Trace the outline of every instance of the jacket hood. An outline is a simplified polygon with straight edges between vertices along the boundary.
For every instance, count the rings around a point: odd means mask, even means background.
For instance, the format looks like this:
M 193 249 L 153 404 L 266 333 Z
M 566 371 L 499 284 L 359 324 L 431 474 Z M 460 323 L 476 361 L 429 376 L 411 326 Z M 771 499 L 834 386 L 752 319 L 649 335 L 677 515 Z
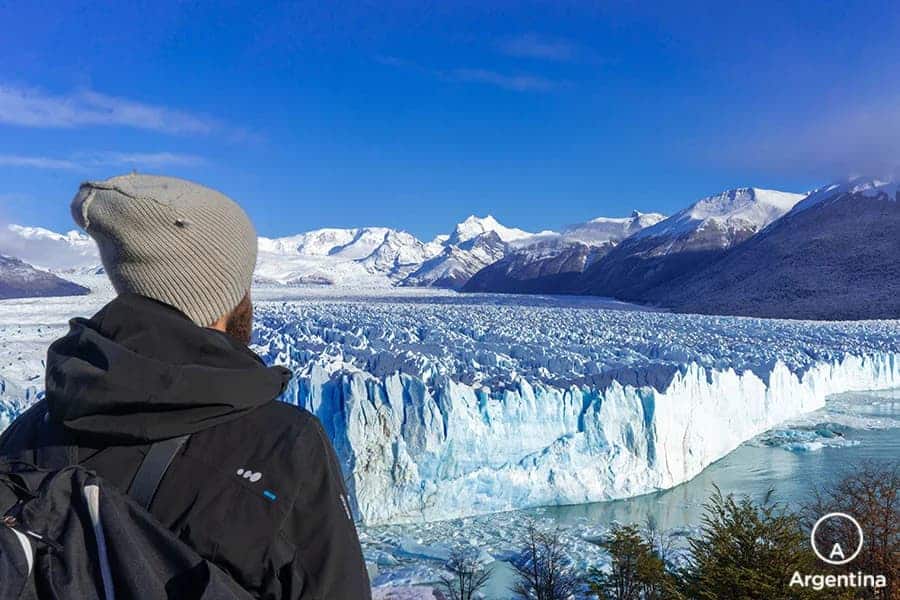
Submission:
M 291 377 L 290 371 L 282 367 L 266 367 L 258 356 L 227 334 L 198 326 L 176 309 L 148 298 L 132 294 L 122 294 L 89 319 L 77 318 L 70 321 L 70 332 L 52 344 L 48 350 L 46 392 L 50 419 L 76 433 L 97 435 L 123 442 L 147 442 L 193 433 L 236 418 L 280 395 Z

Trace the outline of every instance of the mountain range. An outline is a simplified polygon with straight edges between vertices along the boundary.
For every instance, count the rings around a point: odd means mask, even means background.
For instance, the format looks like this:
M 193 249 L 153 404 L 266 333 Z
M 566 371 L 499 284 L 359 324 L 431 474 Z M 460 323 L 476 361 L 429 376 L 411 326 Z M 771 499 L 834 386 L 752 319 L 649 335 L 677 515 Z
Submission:
M 448 234 L 438 236 L 430 242 L 423 242 L 408 232 L 382 227 L 345 228 L 324 228 L 282 238 L 259 237 L 259 255 L 255 277 L 257 283 L 281 285 L 333 285 L 358 287 L 431 286 L 459 289 L 476 272 L 504 257 L 517 244 L 558 235 L 549 231 L 536 234 L 505 226 L 489 215 L 485 217 L 471 216 L 460 223 Z M 11 225 L 0 233 L 0 251 L 40 268 L 59 274 L 102 272 L 102 266 L 95 244 L 85 233 L 74 231 L 62 234 L 41 228 Z
M 587 269 L 615 248 L 620 242 L 664 220 L 665 216 L 655 213 L 645 214 L 635 211 L 631 216 L 624 218 L 599 217 L 588 222 L 567 227 L 560 233 L 547 232 L 520 240 L 512 245 L 503 257 L 475 273 L 463 286 L 463 291 L 478 292 L 529 293 L 560 293 L 574 289 L 579 276 Z
M 672 216 L 635 212 L 624 218 L 600 217 L 555 231 L 532 233 L 503 225 L 491 216 L 467 218 L 448 233 L 426 242 L 405 231 L 381 227 L 320 229 L 282 238 L 260 238 L 256 282 L 271 285 L 328 285 L 362 287 L 419 286 L 444 287 L 470 292 L 484 292 L 600 295 L 687 312 L 799 318 L 900 318 L 898 241 L 900 230 L 896 183 L 856 177 L 805 195 L 750 187 L 734 189 L 700 199 Z M 12 225 L 0 233 L 0 252 L 57 275 L 103 271 L 95 246 L 87 235 L 74 231 L 63 235 L 40 228 Z
M 74 283 L 65 280 L 51 273 L 37 269 L 30 265 L 16 258 L 0 255 L 0 299 L 5 299 L 27 297 L 39 297 L 84 295 L 90 293 L 89 289 Z
M 682 312 L 808 319 L 900 319 L 900 183 L 858 178 L 841 184 L 827 186 L 810 194 L 779 219 L 707 264 L 703 264 L 655 289 L 643 299 Z
M 734 246 L 748 239 L 787 212 L 804 197 L 803 195 L 753 188 L 739 188 L 701 199 L 670 217 L 637 232 L 619 244 L 599 261 L 588 268 L 570 291 L 577 293 L 591 293 L 631 301 L 644 302 L 654 298 L 654 288 L 693 270 L 699 265 L 713 262 Z

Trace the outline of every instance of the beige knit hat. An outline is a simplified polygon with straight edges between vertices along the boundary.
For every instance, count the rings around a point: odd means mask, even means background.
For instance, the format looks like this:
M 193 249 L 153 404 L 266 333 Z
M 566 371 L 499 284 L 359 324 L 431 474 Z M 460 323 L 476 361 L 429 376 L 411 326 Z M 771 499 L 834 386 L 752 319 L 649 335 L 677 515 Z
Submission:
M 170 177 L 130 174 L 102 181 L 83 183 L 72 203 L 71 210 L 76 223 L 91 235 L 98 245 L 103 265 L 117 292 L 140 294 L 176 307 L 200 326 L 208 326 L 237 306 L 250 288 L 257 255 L 257 234 L 246 213 L 233 201 L 221 193 L 192 182 Z

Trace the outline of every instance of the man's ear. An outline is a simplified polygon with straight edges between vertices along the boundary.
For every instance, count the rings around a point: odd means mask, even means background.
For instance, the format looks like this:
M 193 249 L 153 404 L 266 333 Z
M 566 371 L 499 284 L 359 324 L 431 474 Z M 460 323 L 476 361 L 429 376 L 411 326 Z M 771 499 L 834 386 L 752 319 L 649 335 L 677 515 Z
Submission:
M 230 317 L 231 313 L 229 313 L 220 317 L 213 323 L 207 327 L 222 332 L 227 332 L 227 324 Z

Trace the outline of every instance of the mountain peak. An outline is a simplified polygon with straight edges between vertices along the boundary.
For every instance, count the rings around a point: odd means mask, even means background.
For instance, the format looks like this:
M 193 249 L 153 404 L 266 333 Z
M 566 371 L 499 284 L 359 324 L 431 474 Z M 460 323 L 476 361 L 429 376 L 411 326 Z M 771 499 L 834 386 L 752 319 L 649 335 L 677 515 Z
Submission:
M 529 237 L 533 234 L 519 229 L 506 227 L 498 222 L 491 214 L 484 217 L 479 217 L 475 215 L 471 215 L 462 222 L 457 224 L 453 232 L 446 242 L 454 246 L 463 243 L 488 232 L 495 232 L 500 239 L 504 242 L 509 242 Z
M 900 181 L 891 177 L 882 179 L 873 177 L 858 176 L 845 179 L 816 190 L 795 206 L 794 211 L 800 211 L 821 203 L 847 195 L 859 196 L 869 198 L 874 198 L 884 195 L 896 201 L 900 192 Z
M 692 235 L 708 226 L 725 231 L 758 231 L 783 215 L 804 198 L 804 194 L 800 194 L 750 187 L 740 187 L 702 198 L 674 215 L 637 233 L 636 238 L 675 238 Z M 726 246 L 733 242 L 729 233 L 723 241 Z
M 702 220 L 715 217 L 725 217 L 738 216 L 754 205 L 768 206 L 783 214 L 803 198 L 803 194 L 798 194 L 751 187 L 742 187 L 729 190 L 700 199 L 687 209 L 691 217 L 698 220 Z

